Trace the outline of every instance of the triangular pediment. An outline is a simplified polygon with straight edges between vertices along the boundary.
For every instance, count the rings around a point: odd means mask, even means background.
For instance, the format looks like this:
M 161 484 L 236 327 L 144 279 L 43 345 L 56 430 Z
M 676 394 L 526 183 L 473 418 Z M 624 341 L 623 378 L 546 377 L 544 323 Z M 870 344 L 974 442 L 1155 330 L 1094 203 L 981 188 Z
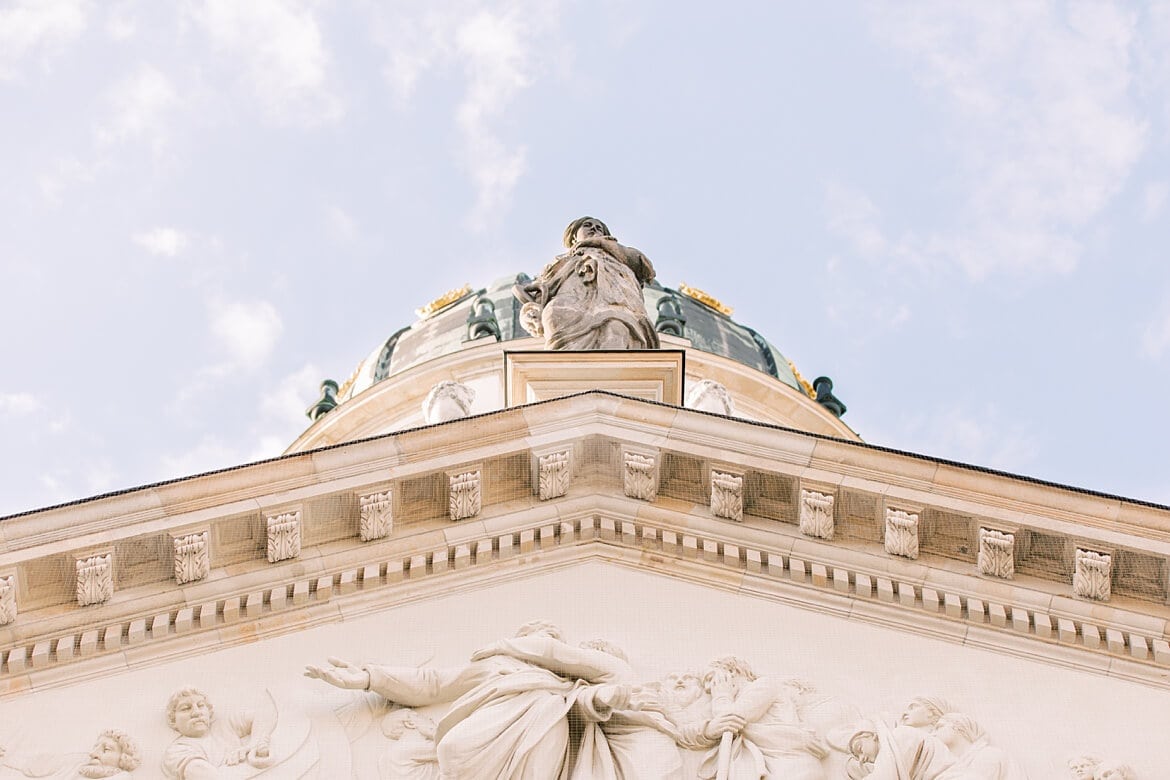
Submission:
M 698 631 L 731 638 L 725 651 L 764 655 L 780 675 L 790 642 L 833 660 L 820 676 L 844 684 L 839 665 L 852 656 L 859 670 L 876 663 L 893 676 L 956 674 L 963 697 L 1003 669 L 1052 677 L 1052 685 L 1095 689 L 1113 678 L 1138 683 L 1157 701 L 1170 676 L 1165 620 L 1170 513 L 1164 509 L 856 443 L 597 392 L 336 446 L 5 519 L 1 524 L 0 573 L 15 614 L 0 629 L 0 680 L 13 703 L 118 673 L 152 676 L 161 667 L 247 652 L 255 644 L 281 648 L 311 632 L 381 618 L 401 627 L 422 657 L 435 643 L 421 623 L 400 616 L 422 611 L 461 654 L 510 630 L 516 619 L 598 613 L 598 602 L 615 610 L 612 636 L 634 647 L 676 647 Z M 517 613 L 507 595 L 528 588 L 544 609 Z M 464 630 L 446 605 L 462 600 L 480 616 Z M 867 698 L 865 706 L 891 706 L 879 697 L 918 695 L 904 684 Z M 654 603 L 671 625 L 657 625 L 644 611 Z M 700 664 L 708 646 L 698 645 L 685 664 Z M 1086 584 L 1103 560 L 1114 568 Z M 947 663 L 926 664 L 941 651 Z

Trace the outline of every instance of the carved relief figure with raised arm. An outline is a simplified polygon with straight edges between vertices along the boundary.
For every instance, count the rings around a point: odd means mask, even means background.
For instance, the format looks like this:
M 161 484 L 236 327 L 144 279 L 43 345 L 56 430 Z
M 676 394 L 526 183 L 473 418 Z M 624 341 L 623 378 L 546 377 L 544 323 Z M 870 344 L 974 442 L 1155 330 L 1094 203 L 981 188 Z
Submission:
M 189 686 L 176 691 L 168 702 L 166 712 L 167 722 L 179 735 L 164 752 L 162 769 L 165 776 L 177 780 L 210 780 L 221 776 L 220 768 L 245 764 L 257 769 L 265 768 L 273 763 L 268 734 L 257 728 L 252 713 L 240 713 L 225 721 L 214 717 L 214 709 L 209 698 L 199 689 Z
M 533 335 L 544 338 L 549 350 L 596 350 L 655 349 L 659 347 L 657 334 L 646 312 L 642 290 L 655 276 L 654 268 L 644 254 L 617 241 L 604 223 L 594 217 L 581 217 L 566 227 L 564 244 L 568 251 L 549 264 L 534 281 L 513 287 L 514 296 L 523 304 L 520 317 L 523 328 Z
M 306 666 L 305 675 L 342 688 L 372 691 L 399 705 L 417 707 L 452 702 L 436 728 L 435 740 L 440 776 L 472 780 L 516 779 L 521 780 L 551 780 L 568 771 L 569 739 L 568 713 L 576 705 L 602 713 L 624 705 L 631 688 L 617 681 L 625 671 L 613 656 L 598 650 L 575 648 L 564 642 L 559 628 L 542 620 L 523 625 L 514 639 L 497 642 L 475 653 L 469 663 L 454 668 L 358 666 L 331 657 L 329 667 Z M 531 662 L 539 657 L 541 665 Z
M 821 736 L 801 722 L 799 711 L 778 680 L 756 676 L 744 660 L 733 657 L 725 657 L 712 662 L 704 675 L 704 685 L 711 695 L 712 719 L 703 732 L 708 735 L 721 730 L 719 745 L 709 751 L 700 769 L 700 778 L 715 777 L 725 772 L 729 780 L 772 778 L 787 780 L 821 780 L 827 776 L 823 761 L 828 755 L 829 746 Z

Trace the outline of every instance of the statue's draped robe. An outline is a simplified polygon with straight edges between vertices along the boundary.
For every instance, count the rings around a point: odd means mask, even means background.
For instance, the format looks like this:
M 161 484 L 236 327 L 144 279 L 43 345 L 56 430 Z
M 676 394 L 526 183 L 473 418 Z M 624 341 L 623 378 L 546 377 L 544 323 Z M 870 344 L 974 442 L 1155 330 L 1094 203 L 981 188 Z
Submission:
M 654 270 L 648 259 L 637 249 L 623 246 L 611 237 L 583 239 L 545 268 L 538 279 L 517 289 L 517 296 L 528 305 L 539 305 L 541 328 L 549 350 L 654 349 L 659 347 L 658 336 L 646 312 L 642 290 L 643 284 L 654 279 Z
M 986 738 L 981 738 L 969 747 L 961 756 L 957 757 L 953 765 L 939 775 L 937 780 L 1027 780 L 1027 776 L 1015 761 L 1010 758 L 1003 750 L 990 744 Z
M 781 698 L 778 685 L 765 677 L 751 683 L 732 700 L 715 697 L 711 705 L 714 713 L 734 712 L 745 717 L 747 725 L 732 741 L 730 778 L 734 780 L 759 780 L 765 778 L 780 780 L 824 780 L 826 774 L 823 760 L 827 754 L 827 746 L 812 731 L 801 724 L 795 709 Z M 699 778 L 715 778 L 720 748 L 716 746 L 709 751 L 700 767 Z
M 558 667 L 565 676 L 508 655 L 477 653 L 478 659 L 463 667 L 444 669 L 366 666 L 371 678 L 370 690 L 404 706 L 424 706 L 445 702 L 453 702 L 436 727 L 435 744 L 441 778 L 464 780 L 552 780 L 569 777 L 569 712 L 577 705 L 596 711 L 605 709 L 593 701 L 594 685 L 612 679 L 608 670 L 589 665 L 587 653 L 561 664 L 556 651 L 577 650 L 558 641 L 534 636 L 494 643 L 493 647 L 506 648 L 511 642 L 524 649 L 540 648 L 549 665 Z
M 945 745 L 932 735 L 915 727 L 900 725 L 891 728 L 879 723 L 877 730 L 879 741 L 879 753 L 866 780 L 941 780 L 954 763 L 954 758 Z

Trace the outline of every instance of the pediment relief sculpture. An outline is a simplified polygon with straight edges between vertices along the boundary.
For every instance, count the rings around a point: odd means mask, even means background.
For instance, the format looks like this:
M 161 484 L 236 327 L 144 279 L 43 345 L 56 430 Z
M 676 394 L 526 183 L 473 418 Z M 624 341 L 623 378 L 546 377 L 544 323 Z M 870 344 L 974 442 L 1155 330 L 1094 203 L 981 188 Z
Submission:
M 656 349 L 660 346 L 657 333 L 646 312 L 642 290 L 656 275 L 648 257 L 638 250 L 618 243 L 604 223 L 593 217 L 580 217 L 566 228 L 563 241 L 567 251 L 545 267 L 535 280 L 514 286 L 513 293 L 522 304 L 520 319 L 522 327 L 531 334 L 545 339 L 547 350 L 603 350 Z
M 99 734 L 88 754 L 78 753 L 59 755 L 45 755 L 41 754 L 23 755 L 17 750 L 7 750 L 0 745 L 0 778 L 42 778 L 47 780 L 108 779 L 130 778 L 141 763 L 141 754 L 136 741 L 127 734 L 117 729 L 107 729 Z
M 383 708 L 379 777 L 498 779 L 668 778 L 714 780 L 861 780 L 1028 780 L 1017 759 L 1000 746 L 979 721 L 939 696 L 914 697 L 899 714 L 864 717 L 854 705 L 820 693 L 807 681 L 757 674 L 746 660 L 731 655 L 715 659 L 701 669 L 679 670 L 652 680 L 641 679 L 622 650 L 604 639 L 570 644 L 558 627 L 543 620 L 523 625 L 513 637 L 488 644 L 473 653 L 466 663 L 450 667 L 368 664 L 360 665 L 331 657 L 328 664 L 306 666 L 305 676 L 377 699 Z M 1076 780 L 1139 780 L 1126 765 L 1085 757 L 1067 763 Z

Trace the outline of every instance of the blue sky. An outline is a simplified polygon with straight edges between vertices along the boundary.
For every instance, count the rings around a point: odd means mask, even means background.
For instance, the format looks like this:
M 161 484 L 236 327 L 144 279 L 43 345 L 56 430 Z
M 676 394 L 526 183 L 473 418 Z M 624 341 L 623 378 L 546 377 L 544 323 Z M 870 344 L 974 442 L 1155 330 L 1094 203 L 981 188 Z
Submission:
M 539 268 L 556 253 L 565 223 L 591 212 L 652 259 L 664 284 L 690 283 L 736 307 L 735 317 L 766 335 L 809 377 L 829 374 L 850 410 L 844 419 L 871 442 L 1158 502 L 1170 502 L 1170 414 L 1164 406 L 1170 362 L 1170 8 L 1117 3 L 828 4 L 631 2 L 329 2 L 204 0 L 172 3 L 2 0 L 0 4 L 0 366 L 0 515 L 278 454 L 308 423 L 303 414 L 325 376 L 341 380 L 419 306 L 451 288 Z

